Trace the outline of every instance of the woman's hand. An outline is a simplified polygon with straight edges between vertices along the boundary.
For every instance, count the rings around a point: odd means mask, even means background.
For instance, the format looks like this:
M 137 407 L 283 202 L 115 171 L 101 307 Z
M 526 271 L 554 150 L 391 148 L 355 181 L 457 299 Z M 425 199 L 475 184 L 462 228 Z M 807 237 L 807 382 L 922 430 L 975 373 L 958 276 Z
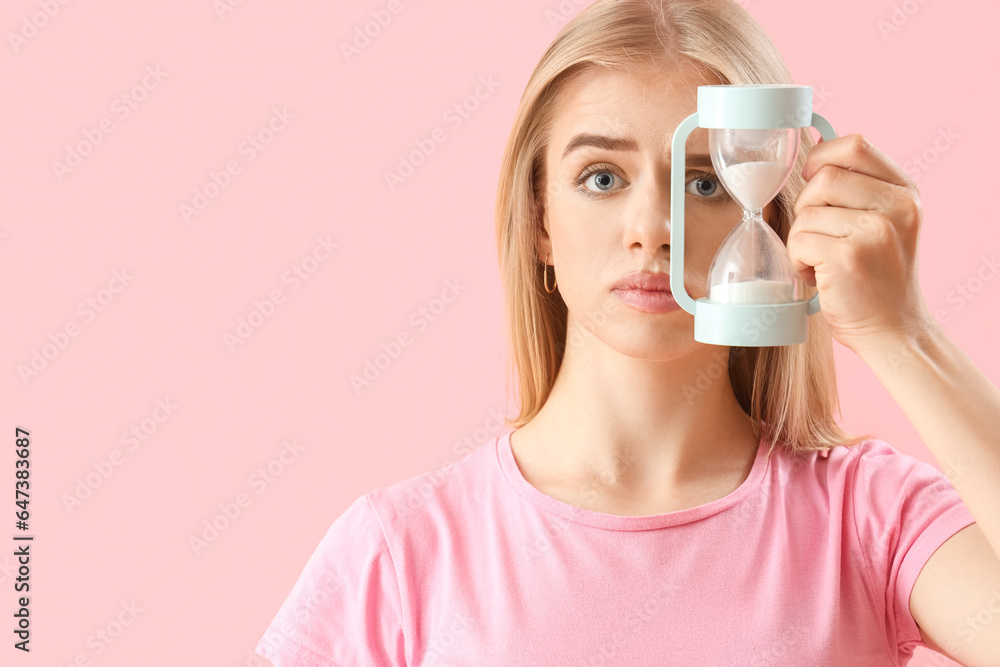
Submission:
M 901 340 L 916 334 L 932 320 L 919 288 L 916 261 L 917 238 L 923 216 L 917 187 L 899 166 L 862 136 L 857 134 L 820 142 L 810 150 L 803 172 L 807 182 L 793 206 L 795 218 L 788 234 L 787 245 L 794 272 L 819 290 L 820 310 L 837 341 L 856 353 L 894 338 Z

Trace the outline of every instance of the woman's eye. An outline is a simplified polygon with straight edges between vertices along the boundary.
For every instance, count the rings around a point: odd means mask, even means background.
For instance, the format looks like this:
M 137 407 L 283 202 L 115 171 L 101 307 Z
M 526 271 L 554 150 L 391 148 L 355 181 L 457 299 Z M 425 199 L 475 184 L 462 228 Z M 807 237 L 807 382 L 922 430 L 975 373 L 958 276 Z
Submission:
M 705 174 L 691 180 L 688 185 L 688 192 L 709 201 L 707 203 L 721 202 L 730 199 L 728 193 L 716 176 Z
M 577 180 L 581 190 L 584 194 L 592 196 L 597 196 L 603 193 L 611 192 L 614 187 L 616 179 L 623 180 L 611 170 L 606 168 L 599 167 L 586 170 Z
M 585 170 L 577 179 L 578 189 L 582 194 L 592 197 L 598 197 L 606 193 L 614 192 L 615 183 L 616 179 L 624 183 L 624 179 L 606 165 L 593 165 Z M 706 203 L 723 203 L 731 200 L 730 196 L 716 176 L 702 171 L 701 175 L 688 182 L 686 191 Z

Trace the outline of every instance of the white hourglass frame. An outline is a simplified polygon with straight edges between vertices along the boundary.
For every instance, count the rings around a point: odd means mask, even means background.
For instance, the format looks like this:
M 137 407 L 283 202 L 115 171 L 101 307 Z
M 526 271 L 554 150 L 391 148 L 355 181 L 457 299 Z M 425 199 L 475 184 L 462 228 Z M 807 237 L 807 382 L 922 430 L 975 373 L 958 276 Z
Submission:
M 672 141 L 670 242 L 671 246 L 670 284 L 673 297 L 684 310 L 694 315 L 694 337 L 696 341 L 717 345 L 759 347 L 798 344 L 806 341 L 808 336 L 808 317 L 820 310 L 818 292 L 809 299 L 775 304 L 737 304 L 712 302 L 707 297 L 694 300 L 684 287 L 684 217 L 686 164 L 685 159 L 686 140 L 694 129 L 767 129 L 815 127 L 826 141 L 838 137 L 830 122 L 812 110 L 813 87 L 785 84 L 753 84 L 748 85 L 702 85 L 697 89 L 697 112 L 686 118 L 675 130 Z

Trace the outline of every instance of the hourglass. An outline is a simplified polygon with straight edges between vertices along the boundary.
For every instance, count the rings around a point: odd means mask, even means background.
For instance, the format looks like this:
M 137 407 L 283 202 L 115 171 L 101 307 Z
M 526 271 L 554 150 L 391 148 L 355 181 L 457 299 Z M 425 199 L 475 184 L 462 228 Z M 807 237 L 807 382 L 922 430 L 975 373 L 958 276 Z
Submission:
M 818 293 L 808 300 L 797 300 L 796 277 L 784 243 L 764 219 L 761 211 L 780 192 L 795 165 L 799 151 L 801 127 L 816 127 L 826 141 L 838 137 L 828 121 L 812 111 L 812 87 L 783 84 L 767 85 L 706 85 L 697 87 L 697 111 L 677 126 L 672 141 L 670 241 L 671 245 L 670 284 L 673 297 L 682 308 L 694 315 L 694 339 L 700 342 L 733 346 L 773 346 L 803 343 L 807 341 L 807 317 L 819 311 Z M 709 267 L 706 297 L 694 300 L 683 287 L 684 265 L 685 144 L 689 135 L 697 126 L 708 129 L 710 158 L 721 184 L 744 210 L 742 220 L 723 240 Z

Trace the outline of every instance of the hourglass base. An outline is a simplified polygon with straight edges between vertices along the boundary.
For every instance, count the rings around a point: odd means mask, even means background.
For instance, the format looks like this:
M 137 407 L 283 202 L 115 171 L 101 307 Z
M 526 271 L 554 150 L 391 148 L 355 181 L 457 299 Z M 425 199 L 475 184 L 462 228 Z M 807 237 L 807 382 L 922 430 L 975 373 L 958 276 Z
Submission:
M 776 346 L 805 343 L 808 333 L 807 322 L 809 314 L 809 300 L 774 304 L 729 304 L 713 302 L 705 298 L 695 300 L 695 318 L 694 339 L 699 342 L 719 345 L 753 347 Z

